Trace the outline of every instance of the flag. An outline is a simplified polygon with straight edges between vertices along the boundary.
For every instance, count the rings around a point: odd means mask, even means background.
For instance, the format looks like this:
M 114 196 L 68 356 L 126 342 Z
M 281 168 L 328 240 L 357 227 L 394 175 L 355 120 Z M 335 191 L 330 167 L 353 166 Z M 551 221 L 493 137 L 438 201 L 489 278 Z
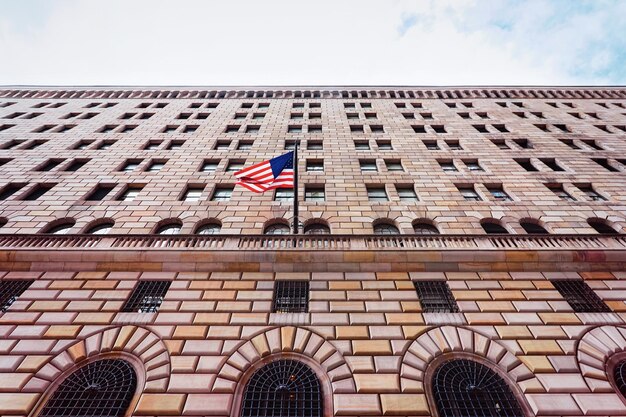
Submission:
M 294 172 L 293 167 L 294 153 L 293 151 L 268 160 L 264 161 L 243 169 L 234 173 L 237 180 L 236 184 L 244 187 L 254 192 L 261 193 L 270 189 L 281 188 L 294 188 Z

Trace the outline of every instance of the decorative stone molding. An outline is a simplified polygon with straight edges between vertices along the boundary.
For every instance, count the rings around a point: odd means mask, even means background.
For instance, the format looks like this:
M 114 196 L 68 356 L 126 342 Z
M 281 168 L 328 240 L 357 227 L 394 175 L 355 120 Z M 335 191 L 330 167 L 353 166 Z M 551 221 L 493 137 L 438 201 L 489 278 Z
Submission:
M 521 392 L 542 392 L 543 388 L 530 369 L 502 344 L 468 328 L 452 326 L 442 326 L 428 330 L 416 338 L 409 346 L 402 358 L 401 369 L 401 388 L 403 393 L 419 393 L 424 392 L 424 381 L 426 370 L 431 362 L 440 356 L 446 354 L 468 354 L 481 358 L 500 370 L 519 386 Z
M 324 370 L 332 386 L 332 393 L 355 393 L 355 385 L 352 374 L 341 353 L 328 341 L 324 337 L 304 328 L 289 326 L 277 328 L 258 334 L 240 345 L 227 359 L 221 367 L 213 387 L 213 392 L 224 392 L 231 393 L 235 392 L 237 384 L 247 369 L 254 364 L 276 353 L 292 353 L 304 356 Z
M 610 377 L 607 373 L 609 369 L 608 363 L 612 356 L 626 352 L 626 327 L 620 326 L 605 325 L 593 328 L 583 335 L 579 342 L 576 354 L 578 363 L 582 374 L 587 384 L 592 392 L 615 392 L 610 382 Z
M 143 392 L 163 392 L 167 389 L 170 373 L 170 362 L 169 353 L 165 345 L 157 335 L 144 328 L 136 326 L 124 326 L 120 327 L 114 327 L 94 333 L 81 340 L 71 342 L 66 346 L 62 346 L 62 350 L 51 360 L 40 368 L 24 387 L 25 392 L 44 392 L 61 375 L 88 362 L 106 357 L 118 357 L 129 360 L 134 366 L 138 374 L 138 381 L 145 381 Z

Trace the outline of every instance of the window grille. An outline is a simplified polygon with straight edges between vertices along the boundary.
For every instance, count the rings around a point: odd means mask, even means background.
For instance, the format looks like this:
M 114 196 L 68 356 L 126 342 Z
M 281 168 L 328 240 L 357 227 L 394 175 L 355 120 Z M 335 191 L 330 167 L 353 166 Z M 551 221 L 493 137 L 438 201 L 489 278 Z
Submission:
M 140 281 L 133 291 L 122 309 L 123 312 L 128 312 L 151 313 L 157 312 L 171 283 L 170 281 L 164 281 L 151 280 L 149 281 Z
M 275 223 L 270 225 L 265 228 L 264 233 L 266 235 L 283 235 L 290 234 L 290 228 L 288 225 L 280 223 Z
M 626 398 L 626 360 L 623 360 L 617 364 L 614 369 L 614 378 L 617 388 L 623 397 Z
M 241 417 L 282 417 L 286 416 L 295 417 L 323 417 L 323 410 L 321 386 L 317 377 L 309 367 L 300 362 L 292 360 L 277 360 L 266 365 L 254 373 L 247 385 L 243 396 Z
M 275 284 L 273 304 L 272 311 L 279 313 L 304 313 L 308 311 L 309 287 L 309 281 L 284 280 L 286 281 L 276 281 Z
M 575 312 L 610 312 L 611 310 L 585 282 L 581 280 L 552 280 L 551 282 L 558 291 L 565 299 Z
M 398 228 L 393 225 L 386 223 L 381 223 L 374 225 L 373 230 L 374 230 L 374 234 L 381 235 L 400 235 L 400 230 L 399 232 Z
M 0 281 L 0 312 L 6 312 L 8 309 L 17 299 L 34 281 L 32 280 L 7 280 L 3 281 Z
M 414 281 L 414 285 L 422 307 L 422 311 L 426 313 L 451 313 L 460 312 L 453 295 L 448 285 L 445 281 Z
M 432 385 L 435 401 L 440 417 L 476 416 L 523 417 L 524 415 L 521 408 L 514 395 L 503 379 L 487 367 L 474 361 L 463 359 L 446 361 L 435 372 Z
M 38 417 L 79 417 L 83 416 L 96 417 L 121 417 L 125 415 L 129 406 L 137 386 L 137 378 L 134 370 L 128 362 L 118 359 L 106 359 L 91 363 L 79 369 L 67 377 L 55 391 Z

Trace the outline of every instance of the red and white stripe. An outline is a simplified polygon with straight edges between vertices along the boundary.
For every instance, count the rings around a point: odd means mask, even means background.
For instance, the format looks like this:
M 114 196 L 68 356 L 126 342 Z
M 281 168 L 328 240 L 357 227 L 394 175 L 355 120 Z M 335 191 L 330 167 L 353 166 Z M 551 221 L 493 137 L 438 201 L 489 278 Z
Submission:
M 275 178 L 269 161 L 264 161 L 243 169 L 234 173 L 237 180 L 236 184 L 244 187 L 254 192 L 261 193 L 268 190 L 278 188 L 293 188 L 294 184 L 294 174 L 293 169 L 284 169 L 279 176 Z

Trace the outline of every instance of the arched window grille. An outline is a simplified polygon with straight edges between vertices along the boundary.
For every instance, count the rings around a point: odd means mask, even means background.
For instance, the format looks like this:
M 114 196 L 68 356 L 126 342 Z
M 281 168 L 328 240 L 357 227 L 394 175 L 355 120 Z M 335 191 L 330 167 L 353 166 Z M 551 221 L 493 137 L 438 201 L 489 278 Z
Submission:
M 602 234 L 618 234 L 618 232 L 611 227 L 605 220 L 597 218 L 591 218 L 586 221 L 597 233 Z
M 112 222 L 105 222 L 96 225 L 90 228 L 87 233 L 99 235 L 108 234 L 113 227 L 114 223 Z
M 281 417 L 285 416 L 296 417 L 323 417 L 323 403 L 320 382 L 312 370 L 304 364 L 298 361 L 281 359 L 268 364 L 254 373 L 246 386 L 242 404 L 241 417 Z
M 330 234 L 330 228 L 326 225 L 322 223 L 313 223 L 306 225 L 304 228 L 304 233 L 308 235 Z
M 500 224 L 495 222 L 489 221 L 485 221 L 487 222 L 482 222 L 481 225 L 484 230 L 487 234 L 508 234 L 508 231 Z
M 532 221 L 527 220 L 523 220 L 519 222 L 521 226 L 525 231 L 526 233 L 531 234 L 548 234 L 548 232 L 545 228 L 538 224 Z
M 159 227 L 156 233 L 162 235 L 172 235 L 179 234 L 181 227 L 179 224 L 175 224 L 170 223 Z
M 465 359 L 458 359 L 445 362 L 435 371 L 432 384 L 434 398 L 440 417 L 482 417 L 486 416 L 501 417 L 523 417 L 524 415 L 520 406 L 513 393 L 502 378 L 486 366 L 474 361 Z
M 381 235 L 399 235 L 400 233 L 397 227 L 391 224 L 387 223 L 379 223 L 374 225 L 374 234 Z
M 289 226 L 285 224 L 281 223 L 274 223 L 272 224 L 271 224 L 265 228 L 264 234 L 269 235 L 284 235 L 289 234 L 290 230 Z
M 420 235 L 435 235 L 439 234 L 439 230 L 433 225 L 423 222 L 418 222 L 413 225 L 414 233 Z
M 80 368 L 66 378 L 54 392 L 39 415 L 39 417 L 121 417 L 125 415 L 137 387 L 137 377 L 133 368 L 127 361 L 116 359 L 103 359 L 89 364 Z
M 626 398 L 626 360 L 622 360 L 615 366 L 614 371 L 614 378 L 616 386 L 618 390 L 621 394 L 623 398 Z
M 73 221 L 71 222 L 66 222 L 58 224 L 53 226 L 48 229 L 43 233 L 52 234 L 58 234 L 56 235 L 68 234 L 70 230 L 71 230 L 75 223 Z
M 221 230 L 221 225 L 217 223 L 209 223 L 201 226 L 196 230 L 196 234 L 204 235 L 215 234 L 219 234 Z

